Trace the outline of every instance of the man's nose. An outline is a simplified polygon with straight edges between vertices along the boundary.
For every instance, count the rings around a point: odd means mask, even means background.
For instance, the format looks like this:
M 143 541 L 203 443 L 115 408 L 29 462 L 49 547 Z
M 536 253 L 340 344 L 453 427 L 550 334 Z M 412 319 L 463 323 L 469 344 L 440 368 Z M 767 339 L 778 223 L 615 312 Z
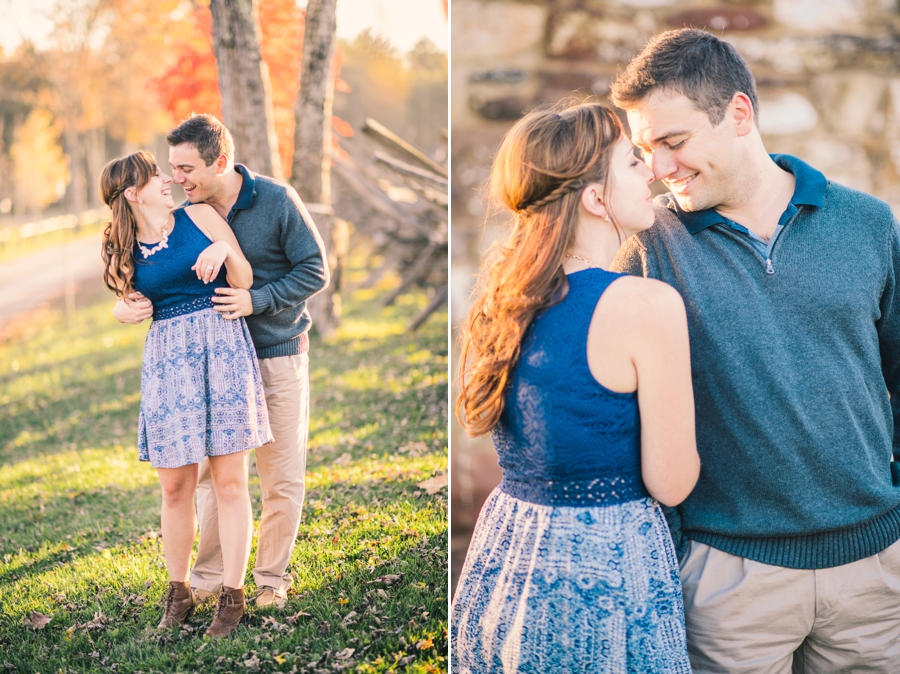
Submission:
M 657 180 L 663 180 L 677 171 L 677 164 L 674 160 L 671 153 L 664 150 L 660 150 L 652 153 L 648 159 L 647 163 Z

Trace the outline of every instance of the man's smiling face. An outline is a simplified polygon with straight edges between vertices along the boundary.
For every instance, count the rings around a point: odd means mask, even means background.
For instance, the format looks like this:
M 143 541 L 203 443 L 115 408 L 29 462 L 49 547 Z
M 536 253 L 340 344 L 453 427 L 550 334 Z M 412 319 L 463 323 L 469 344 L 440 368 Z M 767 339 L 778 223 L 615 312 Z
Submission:
M 172 170 L 172 175 L 174 182 L 182 186 L 188 200 L 192 203 L 208 202 L 217 194 L 220 187 L 218 177 L 218 166 L 221 162 L 217 161 L 207 166 L 196 147 L 187 143 L 169 147 L 169 160 Z
M 737 153 L 734 144 L 736 137 L 729 121 L 730 105 L 721 123 L 714 126 L 705 112 L 699 110 L 691 100 L 684 95 L 657 89 L 627 112 L 633 143 L 642 151 L 644 159 L 656 177 L 668 187 L 682 209 L 686 211 L 697 211 L 716 207 L 726 203 L 734 185 Z

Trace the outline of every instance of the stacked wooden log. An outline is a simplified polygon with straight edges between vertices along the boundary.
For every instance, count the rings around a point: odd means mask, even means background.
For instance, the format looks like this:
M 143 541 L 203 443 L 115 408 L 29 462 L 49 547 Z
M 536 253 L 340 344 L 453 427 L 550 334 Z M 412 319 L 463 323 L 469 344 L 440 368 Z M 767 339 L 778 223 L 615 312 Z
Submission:
M 342 152 L 333 154 L 333 169 L 341 184 L 340 193 L 354 197 L 335 199 L 334 210 L 336 217 L 354 222 L 357 233 L 368 235 L 375 244 L 374 256 L 382 257 L 383 261 L 371 271 L 363 287 L 374 287 L 388 272 L 397 271 L 400 282 L 380 299 L 385 308 L 413 287 L 430 287 L 433 291 L 431 301 L 409 325 L 407 330 L 414 331 L 435 311 L 446 304 L 448 291 L 448 170 L 370 117 L 362 129 L 363 133 L 341 141 Z

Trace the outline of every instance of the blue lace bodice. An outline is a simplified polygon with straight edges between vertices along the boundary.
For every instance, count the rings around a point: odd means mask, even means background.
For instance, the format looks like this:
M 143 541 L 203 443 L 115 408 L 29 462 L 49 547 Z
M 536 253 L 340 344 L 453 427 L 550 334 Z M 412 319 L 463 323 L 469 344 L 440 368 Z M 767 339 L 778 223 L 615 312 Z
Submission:
M 226 270 L 224 264 L 217 277 L 208 285 L 197 279 L 196 272 L 191 269 L 200 253 L 213 242 L 194 223 L 182 207 L 174 211 L 174 226 L 168 238 L 168 247 L 159 250 L 145 259 L 136 242 L 133 251 L 135 263 L 134 287 L 152 301 L 154 307 L 153 320 L 162 319 L 195 312 L 213 306 L 211 299 L 215 295 L 214 288 L 227 287 Z
M 526 333 L 511 384 L 507 387 L 504 412 L 492 435 L 504 476 L 501 489 L 513 496 L 532 502 L 550 505 L 573 505 L 622 502 L 647 496 L 640 473 L 640 422 L 636 393 L 617 393 L 603 387 L 591 374 L 587 358 L 587 335 L 596 305 L 605 289 L 621 275 L 598 269 L 587 269 L 568 276 L 569 290 L 565 298 L 539 315 Z

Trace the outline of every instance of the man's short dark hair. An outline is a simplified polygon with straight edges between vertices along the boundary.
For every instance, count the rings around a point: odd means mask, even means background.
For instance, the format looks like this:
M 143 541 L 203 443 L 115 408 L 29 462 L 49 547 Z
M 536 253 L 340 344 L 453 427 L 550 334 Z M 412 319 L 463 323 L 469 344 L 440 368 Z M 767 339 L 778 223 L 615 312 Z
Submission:
M 166 139 L 169 145 L 173 147 L 183 144 L 190 144 L 196 148 L 207 166 L 211 165 L 223 154 L 231 161 L 234 157 L 234 144 L 231 134 L 222 122 L 214 116 L 209 114 L 194 114 L 168 133 Z
M 732 98 L 737 91 L 746 94 L 750 100 L 758 123 L 758 100 L 755 81 L 747 65 L 733 46 L 709 33 L 695 28 L 666 31 L 653 37 L 611 86 L 611 100 L 617 107 L 629 109 L 658 89 L 686 96 L 706 114 L 715 127 L 721 122 Z

